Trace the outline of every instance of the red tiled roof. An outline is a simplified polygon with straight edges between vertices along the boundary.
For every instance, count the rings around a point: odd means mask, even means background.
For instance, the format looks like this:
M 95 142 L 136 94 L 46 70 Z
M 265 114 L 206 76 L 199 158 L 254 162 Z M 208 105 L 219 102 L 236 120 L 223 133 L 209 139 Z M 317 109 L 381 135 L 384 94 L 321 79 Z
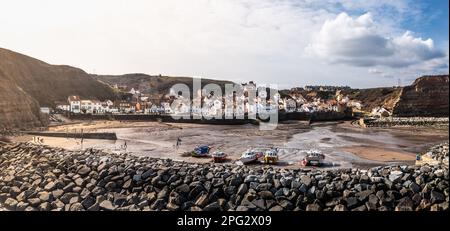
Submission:
M 73 96 L 69 96 L 69 101 L 80 101 L 80 97 L 79 96 L 71 95 Z

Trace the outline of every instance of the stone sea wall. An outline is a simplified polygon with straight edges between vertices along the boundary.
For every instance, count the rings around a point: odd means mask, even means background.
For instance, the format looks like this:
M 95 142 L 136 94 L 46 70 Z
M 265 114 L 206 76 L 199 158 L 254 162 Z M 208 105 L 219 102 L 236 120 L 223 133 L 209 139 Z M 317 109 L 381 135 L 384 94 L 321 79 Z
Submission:
M 75 133 L 55 132 L 24 132 L 29 135 L 40 136 L 52 137 L 73 138 L 96 139 L 98 139 L 117 140 L 117 138 L 116 133 L 106 133 L 108 132 L 100 133 L 89 133 L 91 132 L 85 133 Z
M 276 168 L 268 166 L 239 166 L 228 164 L 196 164 L 128 155 L 111 154 L 96 150 L 70 151 L 25 143 L 0 143 L 0 209 L 7 210 L 43 211 L 82 210 L 165 210 L 222 211 L 232 210 L 245 211 L 251 210 L 260 211 L 304 211 L 343 211 L 347 210 L 358 211 L 377 210 L 381 211 L 448 210 L 449 200 L 449 175 L 448 166 L 402 166 L 378 167 L 367 170 L 345 169 L 328 171 L 322 170 L 299 170 Z
M 449 127 L 449 117 L 383 117 L 385 118 L 369 119 L 364 119 L 364 123 L 366 127 L 409 127 L 413 126 L 420 127 Z
M 67 113 L 66 116 L 71 119 L 76 120 L 113 120 L 136 121 L 153 121 L 173 123 L 196 123 L 201 124 L 224 125 L 234 125 L 253 124 L 258 125 L 261 121 L 258 119 L 249 119 L 247 114 L 245 114 L 244 119 L 194 119 L 174 119 L 171 115 L 161 114 L 163 115 L 151 114 L 71 114 Z M 311 113 L 307 112 L 290 112 L 280 111 L 278 114 L 278 121 L 280 122 L 289 120 L 312 121 L 326 121 L 347 120 L 353 118 L 351 109 L 343 112 L 328 111 Z

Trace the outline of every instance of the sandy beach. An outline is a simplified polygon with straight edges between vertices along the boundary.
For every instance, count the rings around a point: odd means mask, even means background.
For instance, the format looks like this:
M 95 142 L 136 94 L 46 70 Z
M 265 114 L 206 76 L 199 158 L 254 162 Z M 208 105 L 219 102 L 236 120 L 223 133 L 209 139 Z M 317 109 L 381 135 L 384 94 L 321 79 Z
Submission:
M 415 160 L 415 154 L 413 153 L 396 150 L 391 150 L 386 148 L 382 148 L 362 146 L 356 146 L 354 147 L 349 147 L 341 148 L 341 150 L 354 154 L 364 159 L 381 162 L 404 162 L 413 163 Z

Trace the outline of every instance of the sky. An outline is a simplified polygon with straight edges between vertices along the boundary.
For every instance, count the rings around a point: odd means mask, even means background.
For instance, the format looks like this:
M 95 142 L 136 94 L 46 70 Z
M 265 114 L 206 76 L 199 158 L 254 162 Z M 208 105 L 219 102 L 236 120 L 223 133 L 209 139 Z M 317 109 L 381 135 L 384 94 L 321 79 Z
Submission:
M 64 64 L 78 67 L 89 73 L 104 74 L 146 73 L 155 75 L 190 76 L 245 82 L 252 80 L 262 84 L 275 84 L 282 88 L 309 85 L 346 85 L 357 88 L 362 88 L 410 84 L 417 77 L 427 74 L 448 74 L 449 64 L 449 0 L 420 1 L 416 0 L 367 0 L 363 1 L 335 0 L 133 0 L 126 1 L 114 0 L 79 0 L 75 1 L 55 0 L 0 0 L 0 47 L 28 55 L 52 64 Z

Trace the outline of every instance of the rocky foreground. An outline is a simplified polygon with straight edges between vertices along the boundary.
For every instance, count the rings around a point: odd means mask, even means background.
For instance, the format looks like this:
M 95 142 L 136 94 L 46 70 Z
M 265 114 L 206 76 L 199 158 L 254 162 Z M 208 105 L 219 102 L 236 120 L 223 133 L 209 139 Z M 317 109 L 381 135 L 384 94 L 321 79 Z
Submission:
M 235 210 L 240 211 L 257 210 L 283 211 L 296 210 L 317 211 L 321 210 L 330 211 L 374 211 L 394 211 L 448 210 L 449 202 L 449 175 L 448 166 L 411 166 L 379 167 L 368 170 L 346 169 L 329 171 L 311 170 L 290 170 L 268 167 L 224 165 L 220 164 L 195 164 L 127 155 L 110 154 L 95 150 L 79 151 L 71 151 L 26 143 L 8 144 L 0 143 L 0 209 L 7 210 L 41 211 L 120 210 L 181 210 L 202 211 Z
M 448 165 L 449 161 L 449 142 L 438 145 L 431 147 L 427 153 L 426 154 L 430 156 L 433 160 L 444 163 Z

